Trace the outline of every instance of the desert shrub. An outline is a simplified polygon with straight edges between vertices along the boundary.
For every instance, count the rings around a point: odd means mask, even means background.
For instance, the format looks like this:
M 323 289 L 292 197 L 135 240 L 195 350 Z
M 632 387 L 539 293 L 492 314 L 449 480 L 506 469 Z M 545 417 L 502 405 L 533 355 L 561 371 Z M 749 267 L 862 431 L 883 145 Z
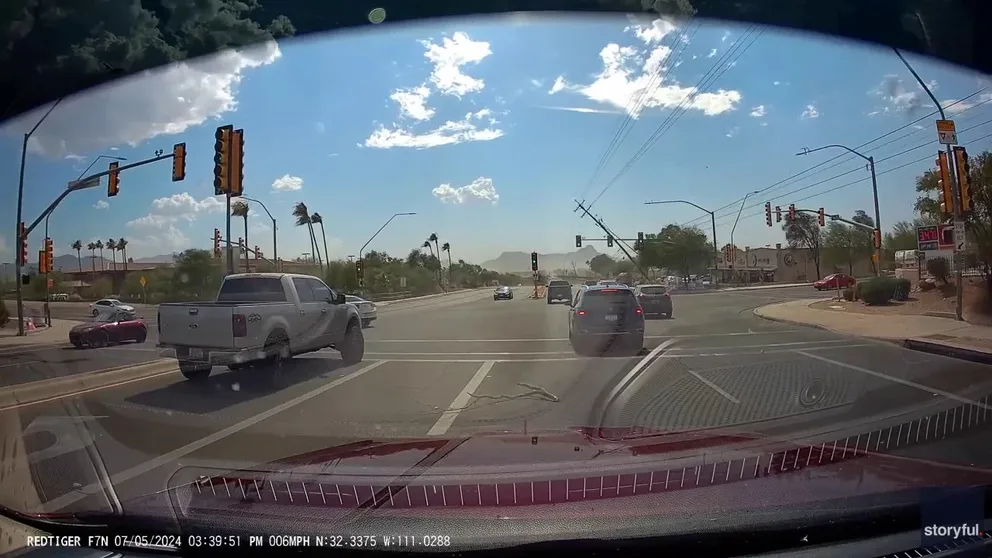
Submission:
M 843 290 L 842 295 L 845 301 L 855 301 L 855 292 L 854 288 L 848 287 Z
M 875 277 L 858 283 L 858 288 L 861 299 L 865 304 L 872 305 L 883 305 L 887 303 L 891 300 L 894 290 L 893 279 L 886 277 Z
M 942 283 L 947 284 L 950 272 L 950 266 L 948 260 L 942 257 L 928 259 L 926 262 L 926 268 L 929 273 Z
M 902 278 L 892 278 L 893 288 L 892 300 L 900 301 L 904 301 L 908 300 L 911 288 L 911 284 L 910 280 Z

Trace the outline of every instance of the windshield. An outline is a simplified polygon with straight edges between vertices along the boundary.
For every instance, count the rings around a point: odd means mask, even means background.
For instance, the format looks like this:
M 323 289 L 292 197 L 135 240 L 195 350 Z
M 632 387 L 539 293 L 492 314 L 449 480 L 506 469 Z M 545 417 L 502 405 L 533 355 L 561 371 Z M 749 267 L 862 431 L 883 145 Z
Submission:
M 450 533 L 498 518 L 509 525 L 485 536 L 552 538 L 580 521 L 586 538 L 618 536 L 616 526 L 661 517 L 650 529 L 702 529 L 712 517 L 769 520 L 779 507 L 846 509 L 832 500 L 954 484 L 983 485 L 992 463 L 985 434 L 992 378 L 992 85 L 988 76 L 908 51 L 747 22 L 702 17 L 716 3 L 688 0 L 628 4 L 639 14 L 470 16 L 394 24 L 385 7 L 372 11 L 383 23 L 301 36 L 316 25 L 351 25 L 319 2 L 271 1 L 139 2 L 81 0 L 70 2 L 15 2 L 6 12 L 10 60 L 25 58 L 19 94 L 38 76 L 83 71 L 122 77 L 4 121 L 0 136 L 5 217 L 1 219 L 0 410 L 0 507 L 40 514 L 116 509 L 126 518 L 160 514 L 195 523 L 243 513 L 259 533 L 280 532 L 279 517 L 302 531 L 354 527 L 366 520 L 400 533 L 399 516 Z M 934 44 L 973 42 L 946 25 L 941 2 L 918 2 L 922 14 L 893 35 Z M 832 21 L 833 2 L 779 13 Z M 238 471 L 256 472 L 261 492 L 250 482 L 209 485 Z M 185 60 L 241 38 L 262 37 L 256 44 Z M 751 15 L 755 0 L 739 0 L 724 17 Z M 118 321 L 125 304 L 130 318 L 116 327 L 75 327 Z M 655 9 L 674 6 L 690 11 L 663 18 Z

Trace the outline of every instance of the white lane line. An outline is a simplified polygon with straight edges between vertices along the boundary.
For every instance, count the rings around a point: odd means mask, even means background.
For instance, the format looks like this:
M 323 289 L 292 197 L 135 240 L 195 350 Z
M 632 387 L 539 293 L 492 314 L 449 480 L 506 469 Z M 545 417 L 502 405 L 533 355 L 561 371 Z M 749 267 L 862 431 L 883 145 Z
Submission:
M 701 382 L 735 404 L 740 404 L 739 400 L 727 392 L 711 381 L 703 377 L 693 370 L 687 370 L 688 373 Z
M 491 352 L 401 352 L 375 352 L 369 351 L 365 354 L 370 354 L 388 356 L 409 356 L 413 355 L 436 356 L 451 355 L 455 356 L 472 355 L 490 355 L 501 356 L 524 355 L 530 356 L 537 355 L 568 355 L 573 354 L 572 351 L 555 351 L 533 352 L 499 352 L 495 351 Z
M 488 360 L 483 363 L 475 374 L 464 387 L 427 433 L 428 436 L 434 436 L 441 435 L 447 432 L 454 422 L 464 407 L 469 403 L 471 396 L 478 388 L 497 362 L 492 360 Z
M 495 343 L 500 342 L 504 343 L 511 342 L 555 342 L 568 341 L 568 338 L 535 338 L 501 339 L 449 339 L 445 340 L 437 339 L 366 339 L 366 343 Z M 645 339 L 681 339 L 740 336 L 775 335 L 794 332 L 809 332 L 805 330 L 787 329 L 789 330 L 782 330 L 759 332 L 744 332 L 679 335 L 646 335 Z
M 115 485 L 125 482 L 185 456 L 211 444 L 215 443 L 317 396 L 327 391 L 365 374 L 389 361 L 379 360 L 288 401 L 282 403 L 191 443 L 112 475 L 110 480 Z M 57 510 L 63 508 L 102 489 L 98 484 L 92 484 L 44 503 L 45 510 Z
M 810 358 L 859 372 L 896 383 L 921 390 L 928 393 L 940 395 L 946 398 L 966 404 L 974 405 L 986 409 L 992 409 L 992 407 L 966 398 L 959 395 L 904 379 L 892 376 L 855 365 L 838 361 L 821 356 L 807 353 L 806 351 L 798 350 L 796 352 Z

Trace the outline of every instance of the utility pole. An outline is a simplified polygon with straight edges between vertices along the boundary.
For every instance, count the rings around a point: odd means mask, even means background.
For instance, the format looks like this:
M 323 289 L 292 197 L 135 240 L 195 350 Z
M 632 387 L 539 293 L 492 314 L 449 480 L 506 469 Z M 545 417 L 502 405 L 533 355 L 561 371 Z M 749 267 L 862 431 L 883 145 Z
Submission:
M 952 211 L 954 216 L 956 230 L 964 227 L 957 227 L 957 222 L 964 219 L 961 202 L 961 194 L 957 177 L 957 171 L 953 154 L 952 144 L 956 144 L 956 132 L 953 136 L 954 141 L 946 142 L 946 149 L 948 160 L 948 173 L 952 188 L 954 207 Z M 955 250 L 955 278 L 957 286 L 956 291 L 956 303 L 955 314 L 958 321 L 963 321 L 963 253 L 960 257 Z M 940 114 L 941 121 L 948 122 L 943 108 L 926 84 L 903 56 L 896 47 L 892 47 L 895 53 L 935 104 Z M 955 244 L 959 241 L 956 237 Z
M 650 278 L 641 266 L 637 259 L 631 255 L 625 247 L 625 242 L 619 239 L 602 221 L 591 214 L 581 201 L 575 200 L 578 209 L 582 210 L 583 214 L 590 217 L 598 227 L 606 233 L 609 238 L 611 236 L 618 239 L 618 246 L 627 258 L 634 264 L 636 269 L 640 272 L 645 281 L 650 281 Z
M 730 249 L 732 256 L 732 261 L 730 262 L 731 276 L 733 279 L 736 274 L 736 246 L 734 242 L 734 234 L 740 217 L 748 198 L 753 195 L 759 194 L 761 192 L 756 190 L 747 193 L 742 200 L 741 205 L 730 234 Z

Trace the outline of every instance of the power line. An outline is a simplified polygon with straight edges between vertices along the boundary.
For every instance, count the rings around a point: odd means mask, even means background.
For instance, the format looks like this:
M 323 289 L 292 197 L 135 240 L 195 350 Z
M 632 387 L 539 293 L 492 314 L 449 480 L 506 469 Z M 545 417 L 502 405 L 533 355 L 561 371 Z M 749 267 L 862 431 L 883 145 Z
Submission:
M 810 167 L 778 181 L 760 190 L 759 193 L 764 193 L 787 185 L 803 175 L 839 159 L 845 159 L 833 165 L 824 168 L 803 178 L 808 178 L 852 160 L 855 156 L 845 152 L 816 164 Z M 905 129 L 931 117 L 937 115 L 940 111 L 934 111 L 924 116 L 872 139 L 854 148 L 859 150 L 873 143 Z M 945 109 L 955 106 L 984 92 L 988 88 L 982 88 L 965 97 L 947 105 Z M 735 208 L 744 198 L 740 198 L 714 210 L 714 214 L 730 208 Z M 679 226 L 687 226 L 701 221 L 706 216 L 701 216 L 685 222 Z M 990 101 L 986 100 L 960 111 L 960 114 L 981 106 Z M 892 141 L 870 148 L 869 152 L 892 143 Z M 895 140 L 904 139 L 920 130 L 916 130 Z M 725 213 L 721 218 L 730 215 Z
M 606 185 L 589 206 L 593 205 L 649 150 L 678 120 L 689 108 L 698 95 L 713 85 L 734 64 L 725 62 L 732 57 L 737 56 L 734 62 L 749 49 L 765 30 L 759 31 L 756 37 L 748 43 L 745 42 L 754 34 L 755 25 L 751 25 L 746 29 L 741 38 L 716 61 L 713 65 L 700 79 L 694 87 L 692 95 L 686 95 L 679 104 L 666 118 L 621 169 Z

